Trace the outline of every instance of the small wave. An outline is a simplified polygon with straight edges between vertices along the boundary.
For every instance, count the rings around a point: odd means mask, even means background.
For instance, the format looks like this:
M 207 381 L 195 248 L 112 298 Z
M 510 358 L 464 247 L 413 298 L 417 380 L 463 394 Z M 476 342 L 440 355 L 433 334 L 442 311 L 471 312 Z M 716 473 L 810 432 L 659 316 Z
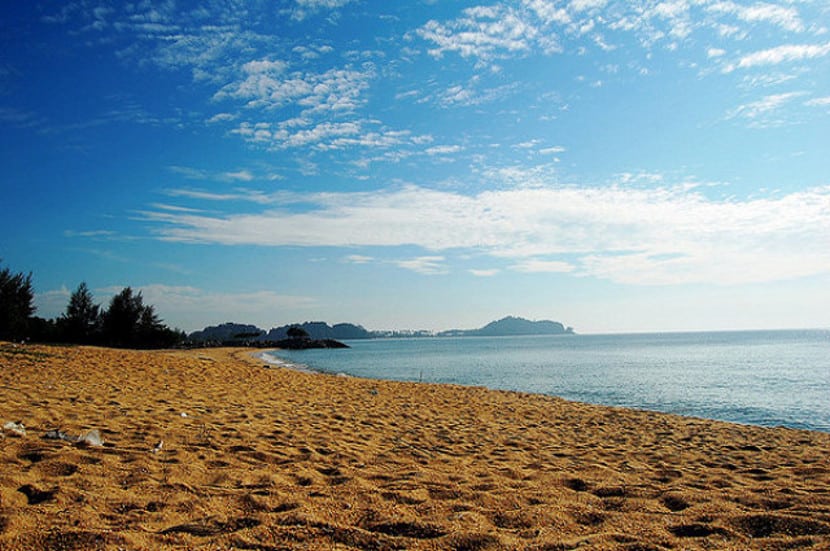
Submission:
M 262 352 L 255 354 L 255 357 L 269 364 L 282 368 L 309 373 L 317 373 L 306 365 L 292 362 L 276 356 L 269 352 Z

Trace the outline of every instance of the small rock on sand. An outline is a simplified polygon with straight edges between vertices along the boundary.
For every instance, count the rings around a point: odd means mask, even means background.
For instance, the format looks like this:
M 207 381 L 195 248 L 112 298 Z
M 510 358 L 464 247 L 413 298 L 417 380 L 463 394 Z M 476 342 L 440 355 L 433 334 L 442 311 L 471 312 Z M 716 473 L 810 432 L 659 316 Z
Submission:
M 3 425 L 3 430 L 15 436 L 25 436 L 26 434 L 25 426 L 20 422 L 8 422 Z

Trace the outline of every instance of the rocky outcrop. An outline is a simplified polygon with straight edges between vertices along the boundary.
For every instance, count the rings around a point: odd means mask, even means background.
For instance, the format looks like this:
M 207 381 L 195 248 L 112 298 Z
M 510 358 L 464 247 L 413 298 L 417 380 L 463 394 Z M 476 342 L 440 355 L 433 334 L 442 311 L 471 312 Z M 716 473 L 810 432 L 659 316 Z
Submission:
M 290 350 L 323 349 L 334 349 L 349 348 L 349 346 L 339 341 L 332 339 L 317 339 L 295 338 L 291 338 L 267 343 L 269 348 L 276 348 Z

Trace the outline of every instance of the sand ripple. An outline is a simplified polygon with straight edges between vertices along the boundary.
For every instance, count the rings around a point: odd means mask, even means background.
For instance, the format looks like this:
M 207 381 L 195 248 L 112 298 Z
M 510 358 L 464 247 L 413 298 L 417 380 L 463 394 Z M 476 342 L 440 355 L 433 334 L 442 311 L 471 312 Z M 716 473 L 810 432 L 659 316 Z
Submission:
M 530 549 L 830 549 L 830 434 L 744 426 L 574 403 L 542 396 L 449 386 L 371 381 L 266 368 L 246 350 L 225 349 L 178 352 L 133 352 L 84 347 L 15 346 L 0 342 L 0 423 L 22 422 L 27 432 L 0 435 L 0 549 L 211 549 L 283 550 L 288 549 Z M 49 430 L 77 436 L 98 428 L 104 443 L 99 447 L 41 438 Z

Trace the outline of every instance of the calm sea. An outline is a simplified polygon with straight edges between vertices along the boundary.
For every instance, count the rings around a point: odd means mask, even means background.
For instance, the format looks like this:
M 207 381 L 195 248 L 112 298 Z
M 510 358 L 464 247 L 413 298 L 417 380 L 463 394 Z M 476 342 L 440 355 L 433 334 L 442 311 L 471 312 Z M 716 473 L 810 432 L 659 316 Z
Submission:
M 271 362 L 285 361 L 317 371 L 346 374 L 359 377 L 486 386 L 490 388 L 546 394 L 589 403 L 628 407 L 765 426 L 782 426 L 830 432 L 830 330 L 650 334 L 392 339 L 349 341 L 350 349 L 269 352 Z

